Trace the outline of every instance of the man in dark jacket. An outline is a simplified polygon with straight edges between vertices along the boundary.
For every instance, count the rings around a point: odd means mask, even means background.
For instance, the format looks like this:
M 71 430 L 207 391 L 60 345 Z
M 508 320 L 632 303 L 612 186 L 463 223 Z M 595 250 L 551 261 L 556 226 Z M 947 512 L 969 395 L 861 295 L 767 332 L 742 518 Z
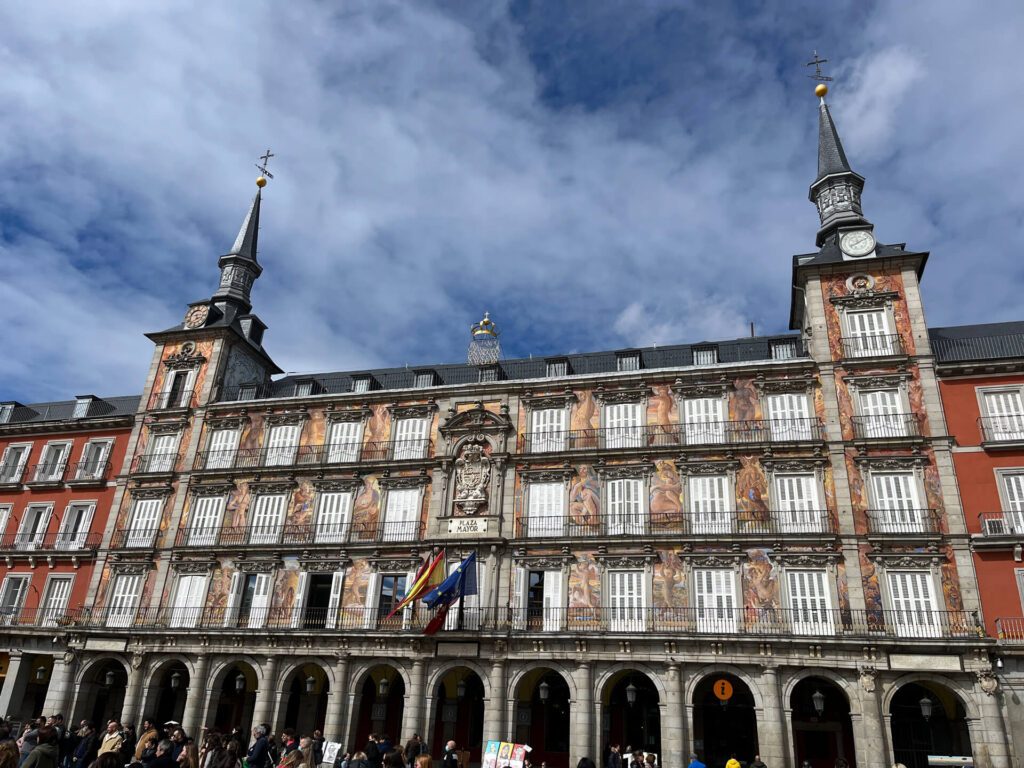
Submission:
M 370 768 L 381 768 L 382 762 L 382 754 L 378 746 L 377 738 L 375 734 L 370 734 L 368 742 L 364 751 L 366 760 Z
M 28 756 L 22 765 L 30 768 L 57 768 L 59 753 L 57 732 L 51 725 L 42 725 L 37 732 L 37 745 Z
M 266 768 L 269 752 L 267 734 L 266 728 L 262 725 L 254 728 L 252 733 L 254 741 L 247 753 L 246 760 L 249 768 Z
M 620 752 L 620 745 L 616 743 L 611 745 L 607 763 L 607 768 L 623 768 L 622 758 Z
M 72 766 L 75 768 L 85 768 L 89 765 L 96 759 L 99 746 L 99 740 L 95 728 L 91 722 L 87 722 L 80 732 L 80 738 L 72 756 Z
M 442 758 L 442 768 L 459 768 L 458 763 L 458 755 L 456 749 L 456 743 L 454 740 L 450 740 L 446 743 L 444 755 Z
M 411 765 L 417 756 L 423 752 L 423 745 L 420 736 L 415 733 L 405 746 L 405 758 L 407 763 Z
M 158 743 L 154 759 L 150 762 L 150 768 L 178 768 L 178 765 L 173 756 L 173 745 L 171 741 L 167 739 L 163 739 Z

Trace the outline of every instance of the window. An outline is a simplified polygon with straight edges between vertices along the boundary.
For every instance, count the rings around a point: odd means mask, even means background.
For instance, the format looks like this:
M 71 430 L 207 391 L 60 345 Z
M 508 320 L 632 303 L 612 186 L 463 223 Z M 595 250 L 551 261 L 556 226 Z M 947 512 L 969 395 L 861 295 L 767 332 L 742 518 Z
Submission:
M 779 528 L 784 532 L 823 532 L 825 527 L 826 512 L 820 508 L 817 479 L 813 471 L 808 473 L 778 474 L 774 476 L 775 505 L 777 509 Z
M 788 340 L 784 341 L 778 341 L 770 343 L 771 358 L 775 360 L 786 360 L 795 358 L 797 354 L 797 346 L 795 340 Z
M 985 531 L 990 534 L 999 533 L 1007 533 L 1020 534 L 1024 533 L 1024 473 L 1018 472 L 1008 472 L 1000 474 L 1003 494 L 1003 506 L 1004 512 L 1002 522 L 1002 530 L 996 531 Z M 991 520 L 986 520 L 986 523 L 991 523 Z
M 31 444 L 7 445 L 0 463 L 0 483 L 19 483 L 31 449 Z
M 867 438 L 880 438 L 906 436 L 907 432 L 906 423 L 902 414 L 898 388 L 881 390 L 861 391 L 859 397 L 861 409 L 860 424 L 860 437 Z
M 48 443 L 44 448 L 34 479 L 35 482 L 57 482 L 62 479 L 71 445 L 70 443 Z
M 642 447 L 644 442 L 642 403 L 620 403 L 606 405 L 603 409 L 603 417 L 605 440 L 605 447 L 614 449 Z
M 15 407 L 13 403 L 0 404 L 0 424 L 9 423 Z
M 91 440 L 85 446 L 75 476 L 75 480 L 99 480 L 105 476 L 107 460 L 112 442 L 108 440 Z
M 775 441 L 797 441 L 813 439 L 814 435 L 809 406 L 809 399 L 806 393 L 782 393 L 768 396 L 766 401 L 771 439 Z
M 37 549 L 43 545 L 46 532 L 52 509 L 52 503 L 45 504 L 31 504 L 27 506 L 23 514 L 16 540 L 16 546 L 28 549 Z
M 252 400 L 256 399 L 257 391 L 257 385 L 253 384 L 241 385 L 238 390 L 238 401 L 244 401 Z
M 879 532 L 894 533 L 922 532 L 922 512 L 918 498 L 916 479 L 912 472 L 872 472 L 871 477 L 871 486 L 876 517 L 873 522 Z
M 478 381 L 482 383 L 487 382 L 497 382 L 500 378 L 500 368 L 495 365 L 490 366 L 480 366 L 478 374 Z
M 715 444 L 725 442 L 724 400 L 719 397 L 707 397 L 705 398 L 688 398 L 684 400 L 684 433 L 687 444 Z
M 418 538 L 420 517 L 420 488 L 412 489 L 393 489 L 388 491 L 381 538 L 385 541 L 412 541 Z
M 358 462 L 363 433 L 363 421 L 335 421 L 330 424 L 328 436 L 328 463 Z
M 407 576 L 403 574 L 380 574 L 380 588 L 377 600 L 377 615 L 381 621 L 391 614 L 400 603 L 405 594 Z
M 76 399 L 75 405 L 73 411 L 72 418 L 77 419 L 84 418 L 88 415 L 92 400 L 90 396 Z
M 267 439 L 265 465 L 270 466 L 293 465 L 298 446 L 301 425 L 295 424 L 288 425 L 278 425 L 270 428 Z
M 191 546 L 212 546 L 216 543 L 227 498 L 223 496 L 199 496 L 194 499 L 188 533 L 187 543 Z
M 89 502 L 76 502 L 68 505 L 66 509 L 58 531 L 56 546 L 61 549 L 79 549 L 86 546 L 95 508 L 95 503 Z
M 560 482 L 547 483 L 543 482 L 538 483 L 530 482 L 527 489 L 526 537 L 547 537 L 564 535 L 565 510 L 564 500 L 565 494 L 565 484 Z
M 41 607 L 40 625 L 47 627 L 58 626 L 66 618 L 68 603 L 73 582 L 73 577 L 53 576 L 47 581 Z
M 531 423 L 528 452 L 533 453 L 539 453 L 566 450 L 566 409 L 562 408 L 532 410 L 530 415 Z
M 158 529 L 164 499 L 157 498 L 155 499 L 136 499 L 125 543 L 127 547 L 151 547 Z
M 568 375 L 568 360 L 550 360 L 545 363 L 546 377 L 550 378 L 557 377 L 563 377 Z
M 314 393 L 314 384 L 313 380 L 302 380 L 295 383 L 294 396 L 297 397 L 307 397 Z
M 192 393 L 191 388 L 193 377 L 193 371 L 173 371 L 168 375 L 160 402 L 160 407 L 167 408 L 186 408 L 190 405 Z
M 106 627 L 127 627 L 132 624 L 138 608 L 138 604 L 144 581 L 144 574 L 121 574 L 114 577 L 107 606 Z
M 364 393 L 369 391 L 371 382 L 369 377 L 353 377 L 352 391 L 355 393 Z
M 788 592 L 792 631 L 797 634 L 820 635 L 834 632 L 834 627 L 825 570 L 802 570 L 787 572 Z
M 394 460 L 417 459 L 426 457 L 429 443 L 428 435 L 431 422 L 431 418 L 405 418 L 397 420 L 395 434 Z
M 285 494 L 269 494 L 257 496 L 253 508 L 249 540 L 249 544 L 275 544 L 279 542 L 282 526 L 284 521 L 287 497 Z
M 642 499 L 643 495 L 643 480 L 633 478 L 612 480 L 606 484 L 607 500 L 607 511 L 608 515 L 607 530 L 608 535 L 643 535 L 645 531 L 644 507 Z
M 232 578 L 231 594 L 225 618 L 225 626 L 235 625 L 250 628 L 261 628 L 266 625 L 270 609 L 272 573 L 259 573 L 255 574 L 235 573 Z
M 323 492 L 318 495 L 318 508 L 316 522 L 316 543 L 334 543 L 346 541 L 348 537 L 353 496 L 353 492 L 335 492 Z
M 866 357 L 882 355 L 893 355 L 898 351 L 889 324 L 885 310 L 867 310 L 865 311 L 851 311 L 846 314 L 848 329 L 848 334 L 846 354 L 850 357 Z
M 433 371 L 428 371 L 424 372 L 415 372 L 414 387 L 417 388 L 428 388 L 434 386 L 435 377 Z
M 165 473 L 174 471 L 177 459 L 176 451 L 179 437 L 177 433 L 153 435 L 150 450 L 145 457 L 145 461 L 141 471 L 155 473 Z
M 734 578 L 733 570 L 725 569 L 694 569 L 695 596 L 697 619 L 697 628 L 699 632 L 734 634 L 738 628 Z
M 688 480 L 688 491 L 693 532 L 701 534 L 720 534 L 732 532 L 732 517 L 728 497 L 728 476 L 724 475 L 703 475 L 691 476 Z
M 28 590 L 30 581 L 30 575 L 10 574 L 5 577 L 0 591 L 0 625 L 10 625 L 18 623 Z
M 240 434 L 239 430 L 232 428 L 216 429 L 211 432 L 208 451 L 205 465 L 205 469 L 224 469 L 231 468 L 235 462 Z
M 2 536 L 3 548 L 10 546 L 9 540 L 6 535 L 6 529 L 13 506 L 12 504 L 0 504 L 0 536 Z
M 645 607 L 644 572 L 639 570 L 608 571 L 609 598 L 608 602 L 609 614 L 609 630 L 615 632 L 636 632 L 645 630 Z
M 617 371 L 623 372 L 637 371 L 641 369 L 641 358 L 639 353 L 624 353 L 617 356 Z
M 983 392 L 983 405 L 986 416 L 984 422 L 985 439 L 991 441 L 1013 441 L 1024 440 L 1024 409 L 1020 389 Z
M 692 351 L 692 363 L 696 366 L 702 366 L 715 365 L 718 361 L 717 348 L 713 347 L 707 347 L 703 348 L 694 348 Z
M 895 627 L 897 635 L 905 637 L 937 637 L 941 631 L 938 614 L 935 607 L 931 573 L 927 571 L 892 571 L 887 574 L 887 581 L 893 609 Z
M 200 574 L 179 574 L 176 581 L 170 621 L 170 627 L 175 628 L 196 627 L 199 623 L 206 599 L 207 576 Z
M 544 631 L 560 631 L 564 626 L 565 602 L 562 596 L 562 572 L 558 570 L 544 571 L 519 568 L 516 573 L 519 583 L 525 590 L 525 595 L 516 597 L 525 597 L 525 616 L 521 628 L 540 629 Z

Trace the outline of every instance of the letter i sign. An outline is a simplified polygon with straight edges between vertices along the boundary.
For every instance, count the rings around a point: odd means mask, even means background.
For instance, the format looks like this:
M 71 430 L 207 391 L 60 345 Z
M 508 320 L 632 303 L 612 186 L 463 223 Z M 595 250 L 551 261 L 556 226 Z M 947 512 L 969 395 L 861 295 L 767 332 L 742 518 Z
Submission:
M 713 685 L 713 690 L 716 697 L 721 701 L 728 701 L 733 696 L 733 686 L 727 679 L 718 679 Z

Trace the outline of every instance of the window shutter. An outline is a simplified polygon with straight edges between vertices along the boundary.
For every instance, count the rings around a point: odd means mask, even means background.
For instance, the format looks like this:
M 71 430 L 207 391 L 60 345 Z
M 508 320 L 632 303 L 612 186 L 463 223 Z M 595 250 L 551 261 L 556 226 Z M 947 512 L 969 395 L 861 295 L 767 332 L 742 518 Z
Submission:
M 363 628 L 370 629 L 376 628 L 378 619 L 378 607 L 380 595 L 381 574 L 377 572 L 371 572 L 368 581 L 366 601 L 364 615 Z
M 919 505 L 916 490 L 916 482 L 912 473 L 872 473 L 872 490 L 874 491 L 875 507 L 881 514 L 876 522 L 882 532 L 912 532 L 920 530 L 921 524 Z
M 1003 516 L 1008 532 L 1019 534 L 1024 532 L 1024 474 L 1019 473 L 1003 474 L 1004 491 L 1007 503 L 1007 509 Z
M 328 442 L 329 444 L 328 463 L 354 462 L 358 461 L 360 451 L 363 429 L 363 423 L 359 421 L 336 421 L 331 424 Z
M 156 534 L 163 502 L 163 499 L 136 499 L 131 526 L 127 538 L 126 544 L 130 547 L 147 547 L 151 546 Z
M 178 434 L 161 434 L 155 436 L 148 460 L 149 464 L 147 468 L 150 472 L 170 472 L 174 470 L 176 461 L 176 451 L 178 440 Z
M 565 449 L 566 441 L 566 409 L 540 409 L 532 412 L 531 417 L 532 424 L 530 444 L 530 453 L 560 451 Z
M 698 632 L 726 633 L 735 633 L 737 629 L 737 618 L 734 579 L 733 571 L 726 569 L 695 569 L 694 574 Z
M 81 480 L 93 479 L 101 477 L 103 468 L 110 445 L 108 441 L 94 441 L 86 444 L 82 455 L 82 459 L 75 478 Z
M 0 624 L 9 625 L 18 623 L 19 618 L 28 590 L 29 576 L 7 576 L 3 583 L 3 592 L 0 596 Z
M 861 420 L 864 436 L 869 438 L 903 436 L 907 435 L 907 429 L 900 412 L 899 390 L 875 390 L 862 392 L 860 398 L 862 414 Z
M 727 502 L 727 494 L 728 478 L 724 475 L 697 475 L 690 477 L 688 483 L 691 511 L 694 531 L 698 533 L 729 533 L 732 528 Z
M 106 626 L 111 627 L 129 627 L 133 621 L 137 608 L 137 603 L 143 582 L 143 575 L 128 575 L 124 574 L 116 577 L 113 585 L 111 598 L 108 607 Z
M 206 583 L 207 577 L 202 575 L 182 575 L 178 576 L 170 622 L 170 626 L 176 628 L 193 628 L 197 626 L 205 603 Z
M 986 435 L 995 440 L 1011 441 L 1016 440 L 1024 440 L 1024 407 L 1019 389 L 1006 391 L 990 392 L 984 392 L 984 402 L 987 415 L 986 428 Z
M 243 574 L 237 571 L 232 574 L 225 611 L 223 625 L 226 627 L 232 626 L 237 623 L 242 590 L 244 586 L 244 581 Z
M 284 515 L 286 497 L 283 493 L 257 496 L 250 534 L 250 544 L 271 544 L 279 541 Z
M 260 573 L 256 575 L 247 625 L 250 628 L 262 628 L 266 626 L 269 614 L 270 598 L 271 574 Z
M 790 571 L 787 575 L 789 590 L 789 602 L 793 631 L 798 634 L 808 634 L 815 635 L 833 633 L 833 623 L 830 607 L 826 573 L 823 569 L 810 571 Z
M 394 459 L 411 459 L 422 458 L 426 456 L 427 438 L 430 422 L 430 418 L 410 418 L 398 420 L 396 426 Z
M 641 403 L 621 403 L 604 406 L 605 440 L 605 447 L 614 449 L 621 448 L 642 447 L 643 441 Z
M 96 504 L 71 503 L 66 509 L 58 534 L 58 543 L 61 548 L 74 549 L 80 549 L 86 545 L 90 530 Z
M 774 481 L 781 526 L 784 532 L 822 532 L 824 525 L 824 513 L 819 507 L 816 476 L 812 473 L 775 475 Z
M 300 429 L 300 425 L 279 425 L 271 428 L 269 433 L 267 446 L 266 465 L 271 466 L 288 465 L 293 464 L 297 449 Z
M 610 595 L 609 606 L 611 610 L 610 627 L 612 631 L 629 632 L 644 631 L 644 626 L 642 605 L 643 597 L 643 590 L 641 584 L 643 576 L 643 571 L 608 571 L 608 580 Z
M 515 565 L 512 569 L 512 577 L 510 605 L 512 613 L 512 622 L 513 630 L 524 630 L 526 626 L 526 596 L 527 570 L 521 566 Z
M 419 519 L 419 511 L 420 489 L 393 489 L 387 491 L 387 504 L 384 517 L 382 536 L 383 541 L 410 541 L 416 539 Z
M 901 636 L 922 637 L 931 637 L 938 636 L 940 629 L 933 599 L 931 574 L 925 571 L 895 571 L 888 574 L 888 580 L 897 634 Z
M 195 498 L 188 538 L 189 546 L 213 546 L 216 542 L 226 499 L 222 496 L 201 496 Z
M 564 483 L 530 483 L 528 487 L 527 512 L 527 537 L 546 537 L 563 535 L 564 529 Z
M 852 349 L 848 350 L 853 357 L 860 357 L 892 354 L 894 350 L 886 314 L 884 310 L 850 312 L 847 316 Z
M 688 444 L 715 444 L 723 442 L 725 438 L 725 428 L 723 410 L 724 403 L 722 398 L 689 398 L 684 400 L 684 434 Z
M 805 393 L 782 393 L 768 396 L 767 401 L 771 438 L 778 441 L 797 440 L 808 440 L 812 438 L 812 431 L 808 397 Z
M 303 612 L 305 603 L 307 588 L 308 575 L 306 571 L 301 571 L 299 574 L 295 597 L 292 608 L 291 625 L 293 629 L 303 625 Z
M 565 627 L 564 615 L 566 610 L 565 601 L 563 597 L 563 575 L 561 570 L 553 570 L 544 572 L 543 597 L 543 631 L 559 631 Z
M 608 535 L 643 535 L 645 529 L 642 503 L 643 481 L 639 479 L 620 479 L 607 482 L 608 502 Z
M 344 583 L 345 570 L 333 572 L 330 593 L 324 625 L 326 629 L 333 629 L 337 628 Z
M 316 543 L 336 543 L 343 542 L 348 538 L 353 492 L 321 492 L 318 499 L 319 507 L 316 532 Z
M 45 600 L 42 625 L 50 627 L 55 626 L 65 614 L 73 578 L 52 578 L 47 586 L 47 595 Z
M 35 549 L 43 545 L 49 522 L 52 506 L 42 504 L 30 504 L 25 509 L 19 530 L 18 545 L 27 549 Z
M 240 434 L 237 429 L 220 429 L 214 431 L 211 436 L 206 464 L 206 469 L 220 469 L 229 468 L 234 465 Z

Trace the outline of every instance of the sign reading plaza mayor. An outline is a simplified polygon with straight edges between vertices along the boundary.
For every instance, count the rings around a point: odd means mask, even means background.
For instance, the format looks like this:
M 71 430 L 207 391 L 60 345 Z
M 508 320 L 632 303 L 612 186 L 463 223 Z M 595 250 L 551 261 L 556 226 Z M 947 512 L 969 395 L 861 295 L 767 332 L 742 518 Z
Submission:
M 482 534 L 487 532 L 488 524 L 488 519 L 461 517 L 449 520 L 448 525 L 448 534 Z
M 515 744 L 508 742 L 488 741 L 484 752 L 481 768 L 523 768 L 526 756 L 533 749 L 529 745 Z

